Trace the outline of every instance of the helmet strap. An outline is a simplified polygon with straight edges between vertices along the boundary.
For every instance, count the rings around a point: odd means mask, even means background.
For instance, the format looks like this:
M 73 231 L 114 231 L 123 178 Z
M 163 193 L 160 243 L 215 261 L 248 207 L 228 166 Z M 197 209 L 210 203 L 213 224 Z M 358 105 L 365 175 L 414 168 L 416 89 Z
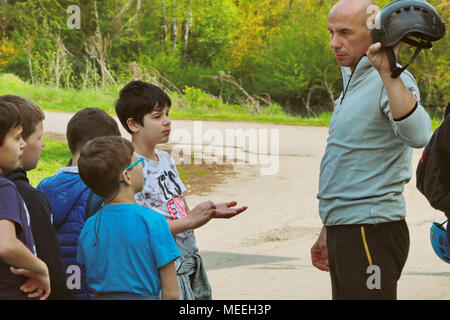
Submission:
M 407 64 L 401 68 L 398 67 L 396 63 L 396 59 L 394 51 L 392 47 L 387 47 L 386 50 L 387 55 L 391 70 L 391 78 L 398 78 L 404 70 L 406 70 L 409 65 L 413 62 L 423 48 L 422 46 L 417 46 L 417 47 L 414 54 L 408 64 Z

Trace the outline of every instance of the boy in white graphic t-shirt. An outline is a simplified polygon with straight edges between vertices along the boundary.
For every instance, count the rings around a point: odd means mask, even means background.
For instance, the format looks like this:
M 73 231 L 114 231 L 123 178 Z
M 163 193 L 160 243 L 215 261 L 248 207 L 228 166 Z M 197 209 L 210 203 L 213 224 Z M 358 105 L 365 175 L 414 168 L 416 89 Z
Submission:
M 211 290 L 201 258 L 198 254 L 195 237 L 193 230 L 202 226 L 214 218 L 231 218 L 246 210 L 247 207 L 233 208 L 238 204 L 234 201 L 225 203 L 204 202 L 190 210 L 183 195 L 186 189 L 180 177 L 173 159 L 168 153 L 155 149 L 156 145 L 168 142 L 171 129 L 171 122 L 169 118 L 169 112 L 171 105 L 171 99 L 162 89 L 154 85 L 140 81 L 132 81 L 121 90 L 119 98 L 116 103 L 116 113 L 125 129 L 131 134 L 136 156 L 145 160 L 144 179 L 144 189 L 135 196 L 137 203 L 150 208 L 164 215 L 168 222 L 170 230 L 174 236 L 182 257 L 176 260 L 176 266 L 180 292 L 180 299 L 190 300 L 211 299 Z

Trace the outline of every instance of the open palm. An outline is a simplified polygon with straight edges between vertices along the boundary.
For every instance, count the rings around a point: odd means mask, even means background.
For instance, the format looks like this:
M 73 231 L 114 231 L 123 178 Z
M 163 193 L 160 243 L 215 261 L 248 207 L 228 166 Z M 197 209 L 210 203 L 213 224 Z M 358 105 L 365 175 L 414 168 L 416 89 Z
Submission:
M 233 208 L 237 205 L 237 201 L 230 201 L 232 202 L 222 203 L 218 203 L 216 204 L 216 208 L 214 216 L 214 218 L 230 218 L 235 216 L 241 213 L 247 209 L 248 207 L 245 206 L 237 208 Z

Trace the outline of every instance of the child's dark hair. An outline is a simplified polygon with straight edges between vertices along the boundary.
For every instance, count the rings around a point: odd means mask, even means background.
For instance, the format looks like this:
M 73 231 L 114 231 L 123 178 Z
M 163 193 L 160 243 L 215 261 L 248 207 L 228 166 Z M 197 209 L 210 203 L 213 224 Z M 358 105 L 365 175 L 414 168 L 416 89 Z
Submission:
M 121 174 L 131 163 L 134 150 L 133 144 L 124 138 L 116 136 L 109 136 L 96 138 L 84 146 L 81 151 L 78 163 L 79 173 L 82 180 L 92 191 L 101 197 L 106 200 L 111 200 L 118 193 L 120 186 Z
M 131 134 L 132 133 L 127 124 L 127 120 L 131 118 L 141 125 L 143 125 L 143 119 L 145 115 L 155 111 L 162 111 L 166 107 L 170 108 L 172 103 L 170 97 L 162 89 L 155 85 L 146 82 L 138 81 L 131 81 L 120 91 L 120 95 L 115 105 L 116 113 L 123 127 Z
M 74 154 L 82 149 L 85 144 L 94 138 L 106 136 L 122 136 L 116 121 L 102 109 L 91 107 L 79 111 L 72 117 L 67 126 L 67 132 L 66 134 L 70 151 Z
M 37 124 L 45 119 L 45 115 L 41 108 L 31 101 L 25 98 L 19 96 L 11 95 L 6 95 L 2 97 L 4 101 L 14 104 L 17 108 L 21 115 L 21 125 L 23 130 L 21 135 L 24 140 L 28 139 L 34 132 Z
M 21 117 L 20 113 L 18 109 L 14 103 L 8 101 L 7 96 L 0 96 L 0 146 L 3 145 L 5 138 L 9 131 L 21 125 Z

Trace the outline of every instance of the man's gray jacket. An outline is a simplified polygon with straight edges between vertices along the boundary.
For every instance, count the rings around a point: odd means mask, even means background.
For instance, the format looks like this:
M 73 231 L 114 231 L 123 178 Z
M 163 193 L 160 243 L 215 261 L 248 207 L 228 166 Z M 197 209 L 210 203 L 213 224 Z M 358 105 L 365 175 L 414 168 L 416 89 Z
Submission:
M 320 216 L 325 225 L 372 224 L 401 220 L 406 216 L 405 201 L 403 195 L 404 185 L 412 178 L 412 148 L 423 148 L 427 143 L 431 134 L 431 119 L 421 104 L 419 90 L 413 76 L 407 70 L 402 73 L 401 78 L 417 102 L 414 111 L 402 119 L 394 120 L 391 114 L 386 90 L 378 73 L 371 65 L 367 57 L 363 55 L 352 75 L 349 68 L 342 67 L 344 90 L 336 102 L 334 111 L 330 124 L 326 150 L 321 163 L 318 195 Z

